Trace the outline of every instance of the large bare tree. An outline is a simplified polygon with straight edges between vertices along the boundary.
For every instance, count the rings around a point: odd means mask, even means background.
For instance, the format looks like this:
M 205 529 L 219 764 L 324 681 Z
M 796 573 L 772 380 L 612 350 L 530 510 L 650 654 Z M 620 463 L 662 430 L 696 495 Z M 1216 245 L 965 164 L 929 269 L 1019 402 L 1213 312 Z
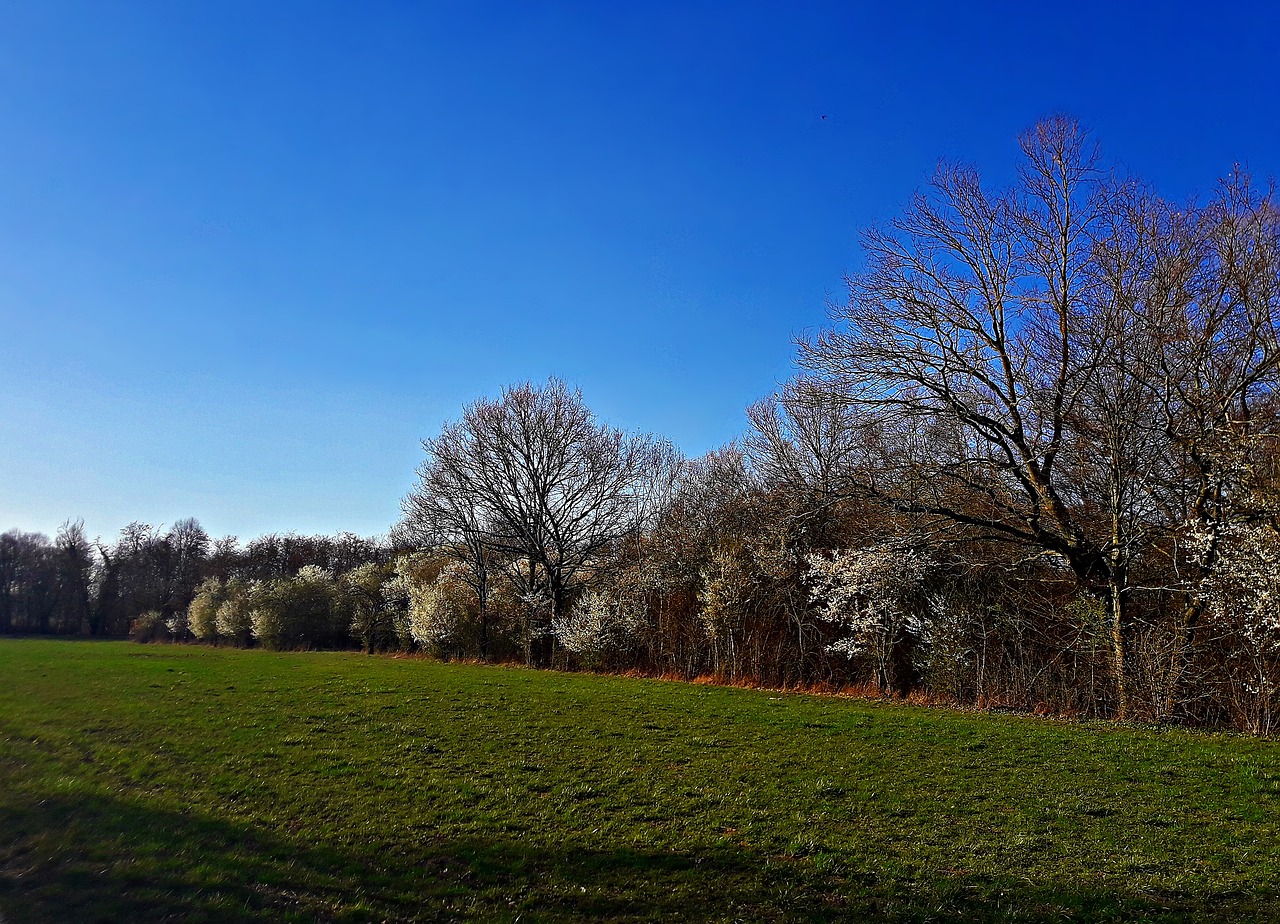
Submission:
M 1118 712 L 1128 709 L 1130 606 L 1138 561 L 1169 550 L 1172 537 L 1191 520 L 1212 532 L 1229 492 L 1218 446 L 1258 427 L 1258 413 L 1275 391 L 1280 358 L 1277 342 L 1277 220 L 1270 192 L 1259 194 L 1240 176 L 1226 182 L 1208 207 L 1172 208 L 1136 182 L 1104 171 L 1085 130 L 1068 118 L 1040 122 L 1021 137 L 1022 165 L 1013 187 L 992 193 L 971 167 L 944 165 L 899 219 L 864 234 L 865 270 L 850 279 L 850 300 L 832 313 L 838 326 L 800 344 L 802 363 L 858 413 L 861 436 L 855 489 L 891 505 L 1062 560 L 1084 587 L 1105 601 L 1110 623 Z

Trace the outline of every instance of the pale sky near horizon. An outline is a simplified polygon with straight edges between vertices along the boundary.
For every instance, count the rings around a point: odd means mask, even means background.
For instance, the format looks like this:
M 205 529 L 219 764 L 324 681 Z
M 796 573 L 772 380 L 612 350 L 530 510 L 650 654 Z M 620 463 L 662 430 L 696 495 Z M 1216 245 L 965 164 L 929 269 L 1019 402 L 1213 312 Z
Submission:
M 429 438 L 468 401 L 508 384 L 556 375 L 577 386 L 604 421 L 669 437 L 694 456 L 739 435 L 747 408 L 792 373 L 792 337 L 819 326 L 858 263 L 857 230 L 892 217 L 942 157 L 974 161 L 995 184 L 1010 178 L 1018 133 L 1043 115 L 1066 111 L 1089 124 L 1106 153 L 1175 199 L 1205 192 L 1238 161 L 1264 176 L 1280 174 L 1278 11 L 1272 4 L 1144 4 L 906 3 L 282 2 L 160 2 L 17 0 L 0 5 L 0 525 L 52 534 L 66 518 L 84 518 L 89 535 L 110 536 L 132 519 L 162 524 L 195 515 L 212 535 L 387 530 Z

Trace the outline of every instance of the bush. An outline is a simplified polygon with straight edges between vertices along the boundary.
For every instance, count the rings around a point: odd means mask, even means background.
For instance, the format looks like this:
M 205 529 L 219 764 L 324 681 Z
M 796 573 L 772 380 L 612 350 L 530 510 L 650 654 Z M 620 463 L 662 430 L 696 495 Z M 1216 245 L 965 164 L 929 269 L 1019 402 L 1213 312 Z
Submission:
M 252 644 L 253 628 L 250 612 L 249 588 L 241 579 L 234 579 L 228 582 L 222 601 L 216 610 L 215 623 L 218 636 L 242 647 Z
M 171 639 L 170 631 L 163 616 L 158 611 L 149 611 L 142 614 L 133 621 L 130 628 L 130 637 L 134 642 L 145 643 L 167 641 Z
M 188 609 L 187 619 L 189 632 L 199 641 L 213 642 L 217 641 L 218 635 L 216 620 L 218 610 L 225 596 L 225 590 L 222 582 L 215 578 L 209 578 L 200 585 Z
M 342 648 L 350 641 L 346 624 L 336 625 L 335 615 L 342 611 L 337 605 L 337 589 L 329 573 L 315 566 L 305 566 L 292 578 L 276 580 L 257 585 L 249 593 L 250 618 L 252 633 L 265 647 L 278 650 L 333 646 Z
M 414 641 L 424 648 L 446 658 L 458 648 L 459 635 L 467 616 L 467 589 L 446 570 L 431 584 L 411 584 L 409 590 L 409 631 Z
M 615 596 L 596 590 L 589 590 L 563 615 L 557 614 L 552 623 L 552 631 L 563 647 L 581 658 L 584 665 L 593 668 L 606 666 L 609 655 L 624 650 L 634 642 L 637 630 L 644 622 L 643 614 L 638 608 Z
M 340 584 L 346 612 L 349 614 L 351 635 L 360 643 L 362 648 L 370 653 L 395 647 L 398 640 L 392 605 L 384 591 L 384 582 L 388 575 L 388 567 L 374 563 L 367 563 L 342 575 Z

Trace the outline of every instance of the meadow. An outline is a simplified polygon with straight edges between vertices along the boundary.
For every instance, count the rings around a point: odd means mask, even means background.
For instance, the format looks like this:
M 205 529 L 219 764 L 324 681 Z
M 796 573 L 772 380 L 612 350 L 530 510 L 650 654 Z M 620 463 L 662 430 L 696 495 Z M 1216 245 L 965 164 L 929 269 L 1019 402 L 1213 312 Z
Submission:
M 653 921 L 1273 921 L 1280 861 L 1280 744 L 1240 736 L 952 711 L 841 698 L 344 653 L 272 653 L 191 646 L 0 639 L 0 915 L 7 924 L 30 921 Z

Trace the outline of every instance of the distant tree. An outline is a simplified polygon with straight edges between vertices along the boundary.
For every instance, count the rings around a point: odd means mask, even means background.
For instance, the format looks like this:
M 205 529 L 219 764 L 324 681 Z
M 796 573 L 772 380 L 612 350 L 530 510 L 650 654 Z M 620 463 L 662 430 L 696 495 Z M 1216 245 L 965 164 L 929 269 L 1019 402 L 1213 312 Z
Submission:
M 56 552 L 46 535 L 13 530 L 0 535 L 0 630 L 9 632 L 46 633 L 51 631 L 57 604 L 57 575 Z
M 778 393 L 748 408 L 750 427 L 744 439 L 744 452 L 762 485 L 779 492 L 804 535 L 805 547 L 827 548 L 838 542 L 840 505 L 847 500 L 850 477 L 861 456 L 862 434 L 857 414 L 841 393 L 822 380 L 800 377 L 786 383 Z
M 167 590 L 162 611 L 167 621 L 172 621 L 175 614 L 185 614 L 192 598 L 205 573 L 212 545 L 210 537 L 195 518 L 187 518 L 175 522 L 164 537 L 165 560 L 164 577 Z
M 389 558 L 388 550 L 384 542 L 378 539 L 362 537 L 350 532 L 341 532 L 330 538 L 326 537 L 328 547 L 324 567 L 335 574 L 342 574 L 367 564 L 384 564 Z
M 227 536 L 212 541 L 206 566 L 208 575 L 215 577 L 220 580 L 225 581 L 238 569 L 243 553 L 237 536 Z
M 122 529 L 118 538 L 111 546 L 98 541 L 99 565 L 96 583 L 97 597 L 91 634 L 123 634 L 137 617 L 145 612 L 156 611 L 166 618 L 187 607 L 199 578 L 201 549 L 207 545 L 207 538 L 194 520 L 183 521 L 176 533 L 166 533 L 159 527 L 139 522 L 130 523 Z M 174 547 L 175 538 L 182 544 L 181 548 Z M 189 588 L 182 581 L 191 581 Z
M 86 536 L 83 521 L 68 521 L 63 523 L 54 541 L 56 552 L 57 582 L 57 620 L 59 631 L 67 633 L 77 633 L 90 630 L 92 625 L 91 585 L 94 565 L 93 548 Z

